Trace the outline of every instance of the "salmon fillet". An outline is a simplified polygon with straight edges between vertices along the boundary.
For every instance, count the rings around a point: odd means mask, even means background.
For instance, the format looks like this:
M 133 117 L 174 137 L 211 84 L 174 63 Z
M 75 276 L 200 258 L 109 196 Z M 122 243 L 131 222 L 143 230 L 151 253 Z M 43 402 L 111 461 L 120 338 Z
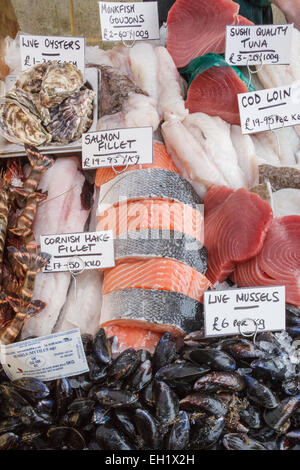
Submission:
M 150 353 L 154 353 L 155 348 L 161 337 L 163 333 L 152 331 L 144 328 L 126 327 L 111 324 L 104 327 L 107 337 L 116 336 L 118 339 L 118 346 L 121 351 L 134 346 L 136 350 L 143 349 L 147 349 Z
M 105 274 L 102 293 L 107 294 L 117 290 L 133 288 L 142 289 L 149 289 L 166 290 L 181 293 L 198 301 L 202 301 L 204 292 L 211 285 L 207 278 L 202 274 L 189 266 L 178 261 L 164 258 L 155 258 L 145 261 L 138 261 L 124 262 L 113 268 L 106 271 Z
M 120 171 L 125 172 L 141 169 L 145 169 L 149 168 L 154 169 L 164 169 L 178 173 L 178 170 L 173 162 L 171 157 L 168 153 L 164 144 L 159 142 L 155 141 L 153 145 L 153 163 L 149 164 L 137 165 L 129 165 L 126 171 L 124 166 L 115 167 L 116 173 L 111 167 L 99 168 L 96 173 L 95 184 L 98 187 L 110 181 L 116 177 Z
M 184 233 L 203 243 L 203 218 L 200 212 L 188 205 L 165 199 L 146 199 L 142 201 L 129 201 L 111 207 L 107 210 L 98 215 L 97 231 L 112 229 L 115 236 L 128 232 L 149 229 L 163 229 L 176 231 Z

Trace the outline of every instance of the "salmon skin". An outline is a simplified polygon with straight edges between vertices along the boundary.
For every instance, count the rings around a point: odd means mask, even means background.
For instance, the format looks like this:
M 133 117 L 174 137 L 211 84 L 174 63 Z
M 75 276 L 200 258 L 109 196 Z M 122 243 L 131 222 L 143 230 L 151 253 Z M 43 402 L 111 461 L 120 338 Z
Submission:
M 135 260 L 121 263 L 105 272 L 103 287 L 103 294 L 108 294 L 115 291 L 134 288 L 139 289 L 161 290 L 173 292 L 177 292 L 198 301 L 202 302 L 204 293 L 211 285 L 207 278 L 203 274 L 189 266 L 178 261 L 165 258 L 155 258 L 146 260 Z
M 159 332 L 169 331 L 178 336 L 182 336 L 186 333 L 190 332 L 195 327 L 194 322 L 195 316 L 202 314 L 202 304 L 189 297 L 179 293 L 175 292 L 146 289 L 125 289 L 110 293 L 103 296 L 103 301 L 101 315 L 101 326 L 116 325 L 130 327 L 143 327 L 147 329 Z
M 179 261 L 187 265 L 201 273 L 205 274 L 207 267 L 207 261 L 208 253 L 206 248 L 196 239 L 184 233 L 170 230 L 165 230 L 149 229 L 126 233 L 126 240 L 120 236 L 115 238 L 114 247 L 115 259 L 117 263 L 123 261 L 133 259 L 145 259 L 158 257 L 171 259 Z
M 150 198 L 168 199 L 189 205 L 193 207 L 201 204 L 201 200 L 189 182 L 176 173 L 168 170 L 156 169 L 145 169 L 132 171 L 118 176 L 111 182 L 101 187 L 99 200 L 98 215 L 101 211 L 101 205 L 113 205 L 119 203 L 122 197 L 122 202 L 126 200 L 136 200 Z
M 125 166 L 119 166 L 112 168 L 111 167 L 99 168 L 96 173 L 95 184 L 98 187 L 109 181 L 110 181 L 116 177 L 118 172 L 122 171 L 123 173 L 141 169 L 151 168 L 156 169 L 164 169 L 172 171 L 178 173 L 178 170 L 173 162 L 171 157 L 168 153 L 164 144 L 158 141 L 154 141 L 153 146 L 153 163 L 140 165 L 130 165 L 126 168 Z

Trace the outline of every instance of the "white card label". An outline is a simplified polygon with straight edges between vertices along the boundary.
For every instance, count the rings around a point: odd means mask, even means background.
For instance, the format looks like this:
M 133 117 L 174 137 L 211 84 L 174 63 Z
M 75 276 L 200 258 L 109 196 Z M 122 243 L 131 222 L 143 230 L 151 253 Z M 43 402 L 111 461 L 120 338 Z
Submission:
M 82 168 L 87 169 L 106 167 L 125 166 L 141 164 L 149 164 L 153 162 L 153 131 L 152 127 L 142 127 L 138 128 L 117 129 L 106 131 L 100 131 L 82 134 Z
M 241 332 L 245 334 L 255 332 L 257 327 L 257 332 L 268 331 L 280 331 L 285 329 L 285 286 L 277 287 L 266 287 L 231 289 L 223 291 L 205 291 L 204 299 L 205 336 L 223 336 L 241 334 Z M 256 322 L 256 327 L 254 321 Z
M 272 25 L 238 26 L 226 26 L 226 42 L 225 59 L 228 64 L 237 66 L 248 65 L 283 64 L 290 64 L 291 50 L 293 28 L 293 24 L 288 25 Z
M 128 41 L 151 40 L 159 39 L 159 30 L 158 9 L 157 2 L 99 2 L 101 28 L 102 34 L 102 40 L 110 42 L 115 41 Z
M 81 374 L 89 370 L 84 351 L 79 329 L 72 330 L 43 337 L 36 338 L 7 345 L 1 345 L 0 350 L 1 363 L 5 372 L 10 379 L 14 380 L 26 377 L 32 377 L 44 381 L 48 381 Z
M 257 91 L 253 92 L 238 94 L 238 100 L 241 124 L 243 134 L 249 134 L 286 127 L 295 126 L 300 124 L 300 80 L 291 85 Z
M 85 61 L 85 37 L 79 37 L 47 36 L 31 35 L 20 34 L 20 41 L 22 69 L 23 71 L 35 65 L 54 60 L 60 63 L 66 62 L 75 65 L 84 75 Z
M 105 231 L 89 232 L 49 235 L 41 235 L 40 239 L 41 251 L 51 255 L 51 259 L 42 271 L 47 273 L 60 272 L 65 272 L 70 271 L 75 273 L 85 270 L 109 268 L 115 266 L 114 257 L 114 243 L 112 229 Z

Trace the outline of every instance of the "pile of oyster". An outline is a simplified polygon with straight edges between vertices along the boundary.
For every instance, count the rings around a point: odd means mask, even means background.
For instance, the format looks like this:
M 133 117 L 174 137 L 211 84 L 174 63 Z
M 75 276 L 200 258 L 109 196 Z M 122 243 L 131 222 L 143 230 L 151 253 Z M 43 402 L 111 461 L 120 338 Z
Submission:
M 73 65 L 68 63 L 59 63 L 54 61 L 37 65 L 20 74 L 14 86 L 0 101 L 0 133 L 10 142 L 20 144 L 27 144 L 38 146 L 56 142 L 63 144 L 67 144 L 80 138 L 83 132 L 87 131 L 92 124 L 93 116 L 93 101 L 95 93 L 86 86 L 82 73 Z

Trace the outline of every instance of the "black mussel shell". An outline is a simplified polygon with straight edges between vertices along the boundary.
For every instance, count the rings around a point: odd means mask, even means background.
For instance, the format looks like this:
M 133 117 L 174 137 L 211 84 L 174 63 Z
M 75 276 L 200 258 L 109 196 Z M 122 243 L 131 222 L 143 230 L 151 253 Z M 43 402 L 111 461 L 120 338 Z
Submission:
M 251 342 L 245 339 L 228 339 L 223 341 L 220 345 L 221 349 L 227 352 L 235 358 L 244 361 L 258 359 L 265 357 L 265 352 L 260 350 L 258 347 Z
M 285 399 L 279 404 L 277 408 L 270 410 L 265 410 L 264 415 L 264 419 L 267 425 L 271 428 L 277 431 L 281 432 L 285 432 L 288 427 L 289 427 L 290 423 L 290 418 L 300 406 L 300 395 L 296 395 L 298 396 L 290 397 Z
M 155 371 L 169 364 L 174 361 L 177 357 L 177 350 L 175 338 L 169 333 L 167 331 L 161 338 L 156 347 L 153 357 L 153 367 Z
M 257 441 L 248 437 L 247 434 L 235 433 L 231 433 L 233 434 L 225 434 L 223 438 L 223 443 L 224 447 L 228 450 L 268 450 L 264 445 Z
M 79 431 L 74 428 L 61 426 L 62 427 L 54 427 L 50 428 L 47 432 L 47 437 L 51 446 L 57 449 L 61 449 L 66 448 L 72 450 L 83 450 L 86 446 L 85 441 L 82 435 Z
M 101 389 L 95 393 L 96 398 L 101 405 L 108 408 L 119 408 L 124 407 L 122 408 L 132 407 L 138 400 L 138 395 L 130 391 L 105 389 Z
M 109 340 L 107 338 L 105 332 L 103 328 L 100 328 L 94 337 L 93 346 L 94 355 L 101 365 L 102 364 L 109 364 L 111 360 L 111 344 Z
M 228 354 L 222 351 L 215 349 L 205 349 L 195 348 L 185 353 L 185 358 L 200 365 L 207 366 L 216 371 L 234 371 L 236 368 L 236 361 Z
M 190 425 L 189 418 L 188 414 L 184 411 L 180 411 L 177 416 L 174 422 L 171 426 L 170 431 L 166 439 L 166 448 L 169 450 L 186 450 L 188 447 L 190 435 Z
M 140 362 L 137 353 L 132 347 L 123 351 L 111 364 L 108 372 L 110 379 L 116 380 L 123 379 L 127 377 L 134 372 Z
M 102 382 L 107 378 L 108 369 L 108 367 L 105 363 L 101 363 L 97 360 L 96 360 L 94 356 L 87 356 L 87 361 L 89 369 L 88 375 L 89 374 L 90 381 L 97 383 Z
M 132 391 L 136 392 L 140 392 L 143 388 L 147 386 L 152 379 L 152 368 L 151 361 L 149 360 L 145 360 L 147 361 L 142 362 L 135 371 L 128 379 L 126 382 L 126 388 Z
M 245 374 L 244 378 L 247 386 L 247 391 L 249 399 L 257 403 L 264 408 L 273 409 L 277 407 L 279 403 L 276 397 L 269 387 L 261 383 L 253 377 Z
M 19 438 L 16 434 L 10 432 L 8 433 L 2 434 L 0 437 L 0 450 L 7 450 L 11 449 L 16 448 Z
M 73 396 L 73 390 L 71 384 L 69 380 L 65 378 L 61 378 L 63 379 L 58 379 L 55 383 L 55 412 L 57 417 L 65 413 L 66 410 L 68 405 L 71 401 Z
M 218 417 L 225 416 L 228 410 L 228 408 L 224 402 L 216 397 L 199 393 L 195 393 L 190 395 L 189 395 L 180 401 L 180 408 L 186 410 L 194 411 L 195 410 L 200 410 L 210 415 L 214 415 Z
M 194 390 L 204 392 L 236 391 L 237 392 L 243 390 L 245 386 L 244 378 L 237 374 L 230 372 L 212 372 L 205 375 L 198 379 L 194 386 Z
M 198 417 L 193 417 L 191 429 L 190 440 L 190 448 L 194 450 L 208 449 L 217 442 L 221 435 L 223 431 L 225 424 L 224 416 L 219 418 L 211 417 L 200 416 Z
M 11 384 L 17 391 L 23 395 L 29 400 L 39 400 L 47 397 L 50 393 L 49 389 L 44 383 L 39 380 L 35 378 L 29 377 L 13 380 Z
M 103 449 L 112 451 L 123 450 L 134 450 L 135 448 L 130 442 L 128 438 L 114 426 L 108 423 L 97 426 L 96 432 L 96 439 L 97 441 Z
M 249 405 L 246 409 L 240 411 L 239 414 L 241 421 L 249 427 L 249 428 L 254 429 L 258 429 L 262 428 L 263 424 L 262 422 L 261 415 L 258 408 L 254 407 L 253 405 Z
M 136 409 L 134 412 L 134 419 L 139 435 L 144 443 L 144 445 L 147 449 L 151 449 L 156 450 L 162 448 L 162 435 L 157 422 L 150 412 L 144 409 Z
M 165 425 L 169 425 L 176 417 L 179 411 L 179 400 L 177 394 L 165 383 L 161 381 L 156 381 L 154 385 L 156 406 L 156 417 L 161 423 Z
M 187 383 L 191 383 L 195 381 L 200 377 L 209 372 L 210 368 L 193 365 L 186 361 L 183 361 L 179 363 L 175 363 L 165 366 L 158 370 L 155 376 L 156 379 L 164 381 L 170 384 L 174 383 L 176 384 L 185 382 Z
M 104 424 L 108 422 L 111 419 L 110 412 L 107 408 L 103 408 L 103 407 L 97 404 L 96 404 L 93 411 L 91 418 L 91 422 L 97 425 Z

